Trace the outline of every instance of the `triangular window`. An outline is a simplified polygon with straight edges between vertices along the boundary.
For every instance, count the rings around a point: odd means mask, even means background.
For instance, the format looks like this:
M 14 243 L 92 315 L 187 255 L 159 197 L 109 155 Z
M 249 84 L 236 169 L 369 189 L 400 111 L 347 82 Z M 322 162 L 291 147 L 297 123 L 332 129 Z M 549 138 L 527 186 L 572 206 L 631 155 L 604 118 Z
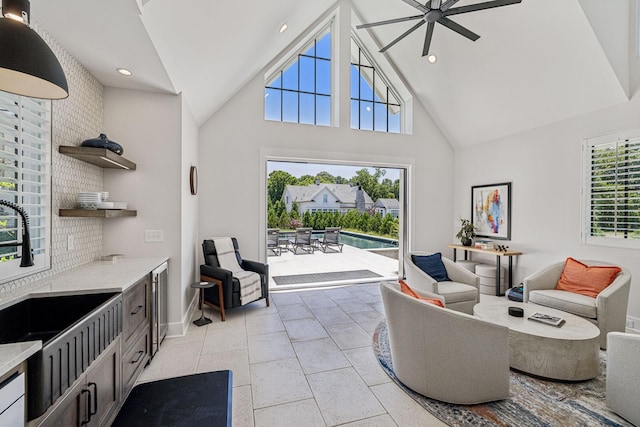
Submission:
M 266 79 L 265 88 L 265 120 L 279 121 L 326 126 L 331 126 L 331 73 L 331 32 L 329 27 L 323 30 L 310 41 L 286 64 Z
M 367 54 L 352 37 L 351 45 L 351 129 L 371 130 L 383 132 L 401 133 L 401 119 L 402 105 L 396 91 L 388 84 L 386 79 L 374 65 Z

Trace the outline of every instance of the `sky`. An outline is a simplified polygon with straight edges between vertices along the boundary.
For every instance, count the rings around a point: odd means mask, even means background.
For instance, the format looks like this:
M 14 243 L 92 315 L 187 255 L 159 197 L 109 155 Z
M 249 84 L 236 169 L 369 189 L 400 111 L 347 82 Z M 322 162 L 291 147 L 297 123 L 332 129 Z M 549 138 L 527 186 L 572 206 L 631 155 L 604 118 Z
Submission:
M 349 179 L 356 175 L 356 171 L 363 169 L 366 166 L 353 166 L 329 164 L 301 163 L 295 162 L 267 161 L 267 175 L 273 171 L 278 170 L 285 171 L 298 178 L 304 175 L 309 175 L 314 176 L 321 171 L 325 171 L 334 176 L 340 176 Z M 400 169 L 390 168 L 383 168 L 387 171 L 383 178 L 388 178 L 394 181 L 400 177 Z M 373 167 L 366 167 L 372 175 L 376 172 Z

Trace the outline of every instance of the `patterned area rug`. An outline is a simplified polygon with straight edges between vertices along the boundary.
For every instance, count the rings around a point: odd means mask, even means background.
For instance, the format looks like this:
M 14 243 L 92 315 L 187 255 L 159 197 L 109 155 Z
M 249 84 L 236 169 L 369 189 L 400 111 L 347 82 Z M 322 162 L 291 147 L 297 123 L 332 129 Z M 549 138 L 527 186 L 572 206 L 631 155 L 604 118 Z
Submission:
M 373 347 L 376 357 L 387 374 L 410 396 L 428 411 L 445 423 L 451 426 L 563 426 L 633 426 L 606 408 L 605 395 L 606 352 L 600 350 L 601 375 L 592 380 L 575 383 L 551 381 L 533 377 L 510 370 L 510 398 L 505 400 L 475 405 L 455 405 L 428 398 L 411 390 L 399 381 L 393 371 L 386 322 L 382 321 L 375 330 Z

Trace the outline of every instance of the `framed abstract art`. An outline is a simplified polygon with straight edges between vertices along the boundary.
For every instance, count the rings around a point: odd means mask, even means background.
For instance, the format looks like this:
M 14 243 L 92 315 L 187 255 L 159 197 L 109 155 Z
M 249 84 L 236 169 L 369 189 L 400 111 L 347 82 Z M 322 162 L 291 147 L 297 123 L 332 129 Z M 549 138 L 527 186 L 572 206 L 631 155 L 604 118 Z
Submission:
M 486 185 L 472 186 L 471 195 L 472 221 L 476 229 L 476 236 L 483 237 L 502 240 L 510 240 L 511 224 L 511 182 Z

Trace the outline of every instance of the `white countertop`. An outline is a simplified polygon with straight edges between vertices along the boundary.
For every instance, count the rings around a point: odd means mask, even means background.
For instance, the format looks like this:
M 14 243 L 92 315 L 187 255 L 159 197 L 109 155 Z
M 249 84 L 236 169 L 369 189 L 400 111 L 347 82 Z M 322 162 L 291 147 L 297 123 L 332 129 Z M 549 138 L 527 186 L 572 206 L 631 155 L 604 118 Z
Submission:
M 29 341 L 20 343 L 0 345 L 0 376 L 1 376 L 9 372 L 29 357 L 34 354 L 42 348 L 42 341 Z
M 138 281 L 141 277 L 149 273 L 168 259 L 168 257 L 146 257 L 144 258 L 120 258 L 115 261 L 95 261 L 67 271 L 36 281 L 26 286 L 0 293 L 0 310 L 27 298 L 31 295 L 51 295 L 108 292 L 123 292 Z M 0 345 L 0 376 L 8 372 L 30 356 L 41 349 L 42 345 L 41 341 Z

